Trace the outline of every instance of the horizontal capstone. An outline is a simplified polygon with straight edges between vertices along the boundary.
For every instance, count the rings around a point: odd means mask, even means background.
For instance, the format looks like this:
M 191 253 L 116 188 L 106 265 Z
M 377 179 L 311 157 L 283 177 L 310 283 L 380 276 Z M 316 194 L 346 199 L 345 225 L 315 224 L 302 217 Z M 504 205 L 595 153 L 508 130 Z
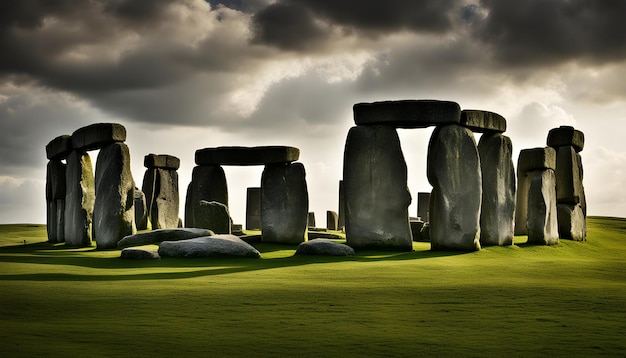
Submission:
M 236 147 L 220 147 L 199 149 L 195 153 L 195 161 L 197 165 L 236 165 L 240 166 L 272 164 L 279 163 L 290 163 L 298 160 L 300 152 L 299 148 L 284 146 L 269 146 L 247 147 Z
M 384 101 L 368 103 L 358 103 L 353 106 L 354 120 L 357 125 L 388 125 L 399 128 L 423 128 L 433 126 L 460 123 L 461 110 L 459 104 L 451 101 L 429 100 L 400 100 L 398 101 Z
M 103 148 L 109 144 L 116 142 L 124 142 L 126 139 L 126 130 L 123 125 L 115 123 L 97 123 L 77 129 L 72 135 L 72 142 L 74 149 L 81 150 L 91 150 Z
M 144 157 L 144 166 L 150 169 L 155 168 L 170 169 L 177 170 L 180 166 L 180 159 L 174 156 L 162 154 L 154 154 L 150 153 Z
M 502 133 L 506 131 L 507 124 L 505 118 L 497 113 L 479 110 L 463 110 L 461 113 L 460 123 L 472 131 L 482 133 L 490 133 L 497 132 Z
M 45 147 L 47 159 L 56 159 L 60 160 L 66 158 L 72 150 L 72 139 L 70 135 L 61 135 L 51 140 Z

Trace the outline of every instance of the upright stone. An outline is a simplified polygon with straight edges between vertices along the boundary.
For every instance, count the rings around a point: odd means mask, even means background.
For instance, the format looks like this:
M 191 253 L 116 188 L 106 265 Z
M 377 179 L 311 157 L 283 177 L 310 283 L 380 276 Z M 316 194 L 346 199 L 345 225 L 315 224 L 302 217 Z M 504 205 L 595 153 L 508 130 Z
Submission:
M 46 228 L 47 232 L 48 242 L 53 243 L 57 243 L 58 229 L 57 213 L 58 213 L 56 200 L 47 200 L 46 224 Z
M 308 227 L 316 227 L 315 213 L 313 212 L 309 212 L 308 215 L 307 223 Z
M 60 243 L 65 242 L 65 199 L 56 199 L 56 208 L 57 212 L 56 217 L 56 228 L 57 232 L 56 237 L 56 242 Z
M 580 241 L 586 241 L 586 219 L 582 207 L 578 204 L 558 203 L 557 208 L 558 232 L 561 239 Z
M 480 241 L 482 246 L 493 245 L 512 245 L 514 233 L 514 218 L 516 194 L 515 171 L 512 159 L 512 144 L 510 138 L 499 133 L 483 134 L 479 142 L 478 147 L 480 158 L 483 190 L 480 223 L 481 232 Z
M 247 189 L 246 216 L 246 230 L 260 230 L 261 228 L 260 216 L 261 198 L 261 187 L 251 187 Z
M 528 216 L 527 220 L 528 236 L 528 242 L 547 245 L 559 244 L 556 198 L 556 182 L 554 170 L 550 169 L 546 169 L 537 172 L 532 179 L 528 193 Z
M 192 199 L 191 212 L 191 218 L 195 217 L 194 213 L 201 200 L 209 201 L 216 201 L 228 206 L 228 195 L 226 178 L 222 167 L 218 165 L 203 165 L 194 167 L 192 174 L 192 188 L 191 195 Z M 194 222 L 190 222 L 190 227 L 195 227 Z
M 221 203 L 213 201 L 211 202 L 201 200 L 196 208 L 194 212 L 194 220 L 196 227 L 210 230 L 217 234 L 231 234 L 231 229 L 232 221 L 230 217 L 229 211 L 227 206 Z
M 576 204 L 580 203 L 583 196 L 583 177 L 581 169 L 582 167 L 581 158 L 573 146 L 563 146 L 557 148 L 556 167 L 556 177 L 557 199 L 557 203 L 565 203 Z
M 430 202 L 431 193 L 425 192 L 419 192 L 418 195 L 418 210 L 417 215 L 420 217 L 423 222 L 429 222 L 429 218 Z
M 193 227 L 193 209 L 194 205 L 193 194 L 193 182 L 190 182 L 187 187 L 185 202 L 185 218 L 184 226 L 185 228 L 189 228 Z
M 146 199 L 145 195 L 143 191 L 135 187 L 134 194 L 134 199 L 135 221 L 137 230 L 146 230 L 148 227 L 148 215 Z
M 92 169 L 91 159 L 86 152 L 74 150 L 67 156 L 66 179 L 65 220 L 64 231 L 66 244 L 73 246 L 90 246 L 92 238 L 92 225 L 95 195 L 94 177 Z
M 351 128 L 347 136 L 344 155 L 344 169 L 343 176 L 345 200 L 345 223 L 347 244 L 355 249 L 374 248 L 408 251 L 412 251 L 412 237 L 409 224 L 408 207 L 411 202 L 411 196 L 407 187 L 407 169 L 397 133 L 393 127 L 380 125 L 381 126 L 357 126 Z
M 157 167 L 155 179 L 154 198 L 150 210 L 150 221 L 153 229 L 177 228 L 179 220 L 178 214 L 179 212 L 179 202 L 178 173 L 174 170 L 169 170 Z
M 95 202 L 93 216 L 93 236 L 99 249 L 111 249 L 117 247 L 117 242 L 125 236 L 135 234 L 136 232 L 134 205 L 134 190 L 135 186 L 130 167 L 130 154 L 127 145 L 123 143 L 112 143 L 100 150 L 97 161 L 95 180 L 96 184 L 95 193 Z
M 285 164 L 267 164 L 263 170 L 261 184 L 261 217 L 262 241 L 289 244 L 297 244 L 306 240 L 308 208 L 309 204 L 305 170 L 300 162 Z
M 431 194 L 429 235 L 432 250 L 460 250 L 467 251 L 480 250 L 480 227 L 479 223 L 482 195 L 482 185 L 479 155 L 474 136 L 470 130 L 459 125 L 449 125 L 436 128 L 432 135 L 428 148 L 427 171 L 428 180 L 434 188 Z
M 344 230 L 345 228 L 345 215 L 346 211 L 345 208 L 344 181 L 340 179 L 339 183 L 338 204 L 338 211 L 339 209 L 338 218 L 338 230 Z
M 338 230 L 338 214 L 334 211 L 327 211 L 326 214 L 326 224 L 327 222 L 326 228 L 329 230 Z
M 147 168 L 144 174 L 141 191 L 143 192 L 145 197 L 146 205 L 147 220 L 146 227 L 151 226 L 149 227 L 154 228 L 154 226 L 151 221 L 151 217 L 152 207 L 155 201 L 155 197 L 156 193 L 155 191 L 157 184 L 157 179 L 158 177 L 156 168 Z
M 59 225 L 63 225 L 63 216 L 59 214 L 64 212 L 64 202 L 66 191 L 66 165 L 62 163 L 59 159 L 51 159 L 47 165 L 46 180 L 47 221 L 47 227 L 48 241 L 52 243 L 63 242 L 63 226 L 59 230 Z

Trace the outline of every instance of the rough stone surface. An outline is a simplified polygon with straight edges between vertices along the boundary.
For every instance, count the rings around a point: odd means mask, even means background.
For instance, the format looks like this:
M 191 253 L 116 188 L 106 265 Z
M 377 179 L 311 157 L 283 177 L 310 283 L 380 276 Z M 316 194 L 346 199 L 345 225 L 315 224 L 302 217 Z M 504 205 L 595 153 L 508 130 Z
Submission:
M 420 220 L 411 220 L 410 223 L 411 230 L 413 239 L 413 241 L 419 242 L 423 241 L 421 237 L 421 231 L 424 226 L 424 222 Z
M 195 154 L 195 162 L 199 165 L 236 165 L 240 166 L 255 165 L 262 165 L 276 163 L 289 163 L 299 160 L 300 149 L 294 147 L 280 146 L 261 146 L 259 147 L 228 147 L 206 148 L 197 150 Z
M 156 168 L 148 168 L 145 172 L 142 182 L 142 186 L 141 190 L 144 194 L 146 203 L 147 221 L 147 226 L 151 226 L 150 217 L 156 193 L 155 191 L 157 184 L 157 179 L 158 177 Z
M 148 227 L 148 214 L 146 201 L 145 194 L 139 189 L 135 186 L 134 193 L 134 200 L 135 222 L 137 230 L 146 230 Z
M 164 241 L 176 241 L 189 239 L 206 236 L 213 236 L 214 232 L 208 229 L 188 228 L 178 228 L 174 229 L 159 229 L 127 236 L 118 242 L 117 247 L 120 248 L 153 244 L 158 244 Z
M 418 217 L 420 217 L 422 221 L 427 222 L 429 221 L 430 199 L 431 193 L 427 192 L 419 192 L 418 195 L 418 209 L 417 213 Z
M 512 245 L 514 234 L 514 217 L 516 198 L 516 192 L 515 171 L 512 159 L 512 143 L 510 138 L 499 133 L 486 134 L 481 137 L 478 145 L 481 167 L 483 192 L 480 221 L 481 232 L 480 239 L 481 245 Z
M 295 255 L 313 255 L 336 256 L 351 256 L 355 254 L 354 249 L 347 245 L 324 239 L 313 239 L 299 244 L 296 250 Z
M 126 130 L 123 125 L 115 123 L 97 123 L 77 129 L 72 135 L 72 144 L 74 149 L 81 150 L 88 150 L 99 149 L 115 142 L 124 142 L 126 139 Z
M 50 201 L 58 199 L 64 199 L 66 194 L 66 165 L 58 160 L 50 160 L 47 165 L 46 176 L 46 199 Z
M 557 216 L 559 237 L 562 239 L 578 241 L 586 241 L 586 219 L 580 204 L 557 204 Z
M 425 222 L 420 232 L 420 236 L 421 242 L 430 242 L 430 224 L 427 222 Z
M 557 149 L 556 172 L 557 203 L 563 203 L 576 204 L 580 203 L 584 194 L 582 166 L 581 156 L 575 150 L 574 146 L 562 146 Z
M 534 243 L 548 245 L 558 244 L 559 239 L 557 213 L 556 200 L 556 180 L 554 171 L 550 169 L 538 171 L 531 180 L 528 196 L 528 215 L 527 219 L 528 243 Z
M 192 172 L 191 212 L 189 217 L 192 219 L 186 226 L 193 227 L 195 226 L 193 219 L 195 216 L 194 212 L 201 200 L 209 201 L 216 201 L 228 206 L 228 194 L 227 183 L 224 171 L 222 167 L 218 165 L 212 165 L 210 166 L 195 166 Z
M 178 218 L 179 208 L 179 198 L 178 173 L 174 170 L 157 168 L 155 175 L 155 185 L 153 193 L 153 200 L 150 206 L 150 220 L 152 229 L 174 228 L 178 227 L 179 217 Z
M 547 145 L 551 147 L 556 148 L 563 146 L 573 146 L 577 153 L 578 152 L 582 151 L 584 147 L 584 135 L 581 131 L 577 130 L 570 126 L 560 126 L 562 127 L 551 129 L 549 132 L 547 138 Z
M 177 170 L 180 166 L 180 159 L 174 156 L 163 154 L 154 154 L 150 153 L 144 157 L 144 167 L 149 168 L 159 168 L 164 169 Z
M 250 245 L 236 236 L 226 234 L 224 235 L 216 235 L 208 237 L 202 237 L 174 242 L 168 241 L 162 242 L 159 248 L 159 255 L 163 257 L 237 257 L 260 258 L 260 252 Z
M 56 237 L 56 242 L 60 243 L 65 242 L 65 199 L 56 199 L 56 208 L 57 212 L 56 217 L 56 228 L 57 232 Z
M 67 156 L 66 179 L 65 220 L 64 231 L 66 244 L 72 246 L 90 246 L 92 238 L 92 225 L 95 195 L 95 186 L 91 160 L 87 153 L 78 151 L 73 151 Z
M 113 143 L 100 150 L 96 164 L 95 179 L 95 200 L 93 216 L 93 238 L 100 249 L 117 248 L 117 242 L 127 235 L 131 235 L 136 233 L 134 205 L 134 193 L 135 183 L 132 176 L 130 164 L 130 153 L 127 145 L 123 143 Z
M 289 244 L 297 244 L 306 240 L 307 222 L 309 204 L 305 168 L 300 162 L 288 164 L 267 164 L 263 170 L 261 182 L 261 211 L 262 241 Z
M 327 222 L 326 228 L 329 230 L 338 230 L 338 214 L 334 211 L 327 211 L 326 214 L 326 224 Z
M 520 152 L 518 159 L 518 171 L 526 172 L 535 170 L 552 169 L 552 170 L 556 169 L 556 149 L 549 147 L 544 147 L 542 148 L 537 148 L 525 149 Z
M 193 182 L 190 182 L 187 187 L 186 195 L 185 199 L 184 216 L 184 227 L 193 227 L 193 210 L 194 206 L 193 197 Z
M 246 230 L 260 230 L 261 228 L 260 216 L 261 194 L 261 187 L 251 187 L 247 189 L 246 214 Z
M 57 204 L 56 200 L 47 201 L 47 207 L 46 226 L 48 242 L 53 243 L 57 242 L 58 229 L 57 224 L 58 224 L 57 217 Z
M 194 220 L 196 227 L 201 228 L 210 229 L 217 234 L 230 234 L 232 221 L 230 217 L 228 207 L 221 203 L 214 201 L 210 202 L 202 200 L 195 209 L 194 214 Z
M 506 131 L 507 124 L 505 118 L 498 114 L 493 112 L 478 110 L 462 110 L 461 115 L 460 124 L 474 132 L 485 133 L 490 133 L 495 132 L 502 133 Z
M 480 249 L 480 229 L 479 222 L 482 197 L 482 185 L 479 155 L 474 136 L 470 130 L 459 125 L 449 125 L 443 127 L 439 127 L 433 132 L 428 148 L 427 171 L 428 180 L 433 187 L 430 206 L 430 241 L 432 250 L 454 250 L 471 251 Z
M 345 218 L 347 244 L 357 250 L 363 248 L 375 248 L 406 251 L 412 251 L 412 237 L 409 224 L 408 207 L 411 202 L 411 196 L 407 187 L 407 169 L 396 130 L 389 126 L 357 126 L 350 129 L 345 144 L 343 177 L 346 213 Z
M 402 100 L 398 101 L 385 101 L 369 103 L 357 103 L 353 107 L 355 125 L 386 125 L 401 128 L 422 128 L 433 126 L 455 123 L 459 123 L 461 111 L 460 107 L 457 103 L 448 101 L 428 100 Z
M 72 145 L 72 140 L 71 136 L 67 135 L 62 135 L 55 138 L 48 143 L 45 148 L 46 150 L 46 155 L 49 160 L 61 160 L 66 158 L 71 152 L 73 150 Z
M 157 251 L 133 248 L 126 248 L 121 251 L 121 259 L 136 260 L 148 260 L 161 259 Z

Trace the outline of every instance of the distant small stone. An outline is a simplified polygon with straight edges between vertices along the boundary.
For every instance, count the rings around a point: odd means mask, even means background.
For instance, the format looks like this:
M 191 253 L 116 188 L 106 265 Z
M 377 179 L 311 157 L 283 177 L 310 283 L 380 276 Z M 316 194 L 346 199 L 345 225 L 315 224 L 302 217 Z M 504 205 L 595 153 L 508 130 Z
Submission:
M 333 241 L 322 239 L 315 239 L 299 244 L 296 250 L 295 255 L 313 255 L 336 256 L 351 256 L 355 254 L 354 249 L 347 245 L 343 244 L 337 243 Z
M 228 234 L 197 238 L 173 242 L 169 241 L 162 242 L 159 248 L 159 254 L 163 257 L 236 257 L 260 258 L 260 252 L 250 245 L 236 236 Z
M 121 259 L 139 260 L 143 260 L 160 259 L 160 257 L 157 251 L 141 249 L 133 248 L 126 248 L 121 251 Z

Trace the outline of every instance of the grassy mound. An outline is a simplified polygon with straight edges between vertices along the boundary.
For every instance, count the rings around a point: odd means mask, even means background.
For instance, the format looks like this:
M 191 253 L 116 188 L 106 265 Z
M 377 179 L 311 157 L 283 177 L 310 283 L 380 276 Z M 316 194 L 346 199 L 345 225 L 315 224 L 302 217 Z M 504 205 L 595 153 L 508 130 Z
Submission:
M 164 259 L 156 261 L 126 261 L 119 259 L 119 251 L 97 251 L 92 248 L 73 249 L 46 243 L 45 226 L 13 225 L 0 226 L 0 282 L 0 356 L 266 356 L 452 356 L 623 355 L 626 349 L 623 337 L 626 326 L 626 219 L 588 218 L 588 242 L 563 241 L 556 247 L 526 245 L 524 237 L 517 237 L 514 247 L 490 247 L 474 253 L 431 252 L 427 243 L 415 243 L 413 253 L 358 252 L 355 257 L 293 257 L 295 247 L 264 244 L 255 245 L 264 259 Z

